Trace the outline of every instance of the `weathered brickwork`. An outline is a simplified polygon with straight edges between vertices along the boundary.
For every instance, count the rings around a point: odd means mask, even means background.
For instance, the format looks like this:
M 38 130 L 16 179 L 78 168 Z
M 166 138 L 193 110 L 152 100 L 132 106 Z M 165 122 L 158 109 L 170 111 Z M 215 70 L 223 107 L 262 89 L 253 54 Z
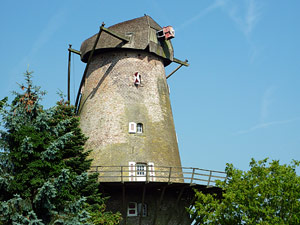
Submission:
M 168 88 L 165 76 L 164 65 L 161 58 L 145 51 L 133 50 L 117 50 L 99 54 L 94 56 L 90 65 L 85 83 L 82 89 L 82 97 L 79 110 L 81 128 L 85 134 L 89 137 L 85 147 L 93 150 L 90 156 L 93 160 L 93 165 L 112 166 L 128 165 L 129 162 L 153 162 L 155 166 L 166 166 L 179 167 L 181 166 L 169 96 Z M 128 130 L 129 128 L 129 122 L 143 123 L 143 134 L 130 134 Z M 134 73 L 139 72 L 141 76 L 141 85 L 134 85 Z

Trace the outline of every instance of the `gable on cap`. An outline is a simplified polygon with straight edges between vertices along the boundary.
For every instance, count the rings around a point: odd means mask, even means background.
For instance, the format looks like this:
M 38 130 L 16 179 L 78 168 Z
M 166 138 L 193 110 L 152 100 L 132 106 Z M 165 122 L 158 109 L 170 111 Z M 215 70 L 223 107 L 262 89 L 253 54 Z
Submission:
M 119 23 L 108 28 L 110 30 L 117 33 L 127 37 L 131 40 L 128 42 L 123 41 L 105 32 L 101 32 L 100 38 L 97 44 L 95 49 L 95 53 L 109 50 L 119 48 L 135 49 L 147 51 L 156 54 L 164 59 L 164 64 L 166 65 L 170 64 L 173 60 L 173 49 L 171 41 L 163 39 L 158 40 L 156 32 L 163 28 L 155 22 L 150 16 L 144 15 L 146 16 L 141 17 L 131 20 Z M 90 52 L 91 52 L 96 39 L 97 34 L 88 39 L 83 42 L 80 49 L 81 53 L 81 60 L 86 63 L 88 58 Z

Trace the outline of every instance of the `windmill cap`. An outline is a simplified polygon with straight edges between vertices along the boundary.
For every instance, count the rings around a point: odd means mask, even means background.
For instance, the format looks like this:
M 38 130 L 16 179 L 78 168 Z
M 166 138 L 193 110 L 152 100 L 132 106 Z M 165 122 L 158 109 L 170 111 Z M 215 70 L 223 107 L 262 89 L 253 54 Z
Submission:
M 145 14 L 145 16 L 134 19 L 116 24 L 107 28 L 111 31 L 126 37 L 130 40 L 127 42 L 115 37 L 108 33 L 102 31 L 98 42 L 96 46 L 94 54 L 115 49 L 133 49 L 146 51 L 154 54 L 162 58 L 165 66 L 169 65 L 173 60 L 174 55 L 173 48 L 172 44 L 170 40 L 162 39 L 157 37 L 157 32 L 162 30 L 163 28 L 159 25 L 149 16 Z M 83 42 L 80 49 L 81 53 L 81 60 L 87 63 L 89 55 L 92 50 L 97 37 L 97 33 Z

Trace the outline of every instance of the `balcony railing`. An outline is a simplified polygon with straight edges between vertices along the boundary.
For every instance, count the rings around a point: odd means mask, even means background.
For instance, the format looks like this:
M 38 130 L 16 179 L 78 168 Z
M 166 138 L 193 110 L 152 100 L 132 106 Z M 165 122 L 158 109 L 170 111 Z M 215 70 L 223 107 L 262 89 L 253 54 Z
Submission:
M 157 182 L 180 183 L 187 183 L 191 185 L 197 185 L 195 184 L 204 185 L 210 187 L 215 186 L 217 179 L 222 181 L 226 180 L 226 174 L 225 172 L 210 170 L 196 168 L 186 167 L 170 167 L 154 166 L 145 165 L 144 168 L 124 166 L 92 166 L 90 172 L 99 174 L 99 178 L 98 178 L 100 182 L 148 182 Z

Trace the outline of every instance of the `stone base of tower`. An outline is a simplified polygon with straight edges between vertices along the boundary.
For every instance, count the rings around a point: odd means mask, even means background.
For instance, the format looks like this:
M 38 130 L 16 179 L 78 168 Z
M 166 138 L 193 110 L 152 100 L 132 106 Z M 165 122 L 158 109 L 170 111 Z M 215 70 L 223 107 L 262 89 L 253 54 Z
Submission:
M 186 209 L 193 205 L 195 193 L 193 189 L 198 189 L 205 193 L 212 193 L 221 194 L 221 189 L 214 187 L 207 188 L 205 185 L 196 185 L 190 186 L 190 184 L 184 183 L 151 182 L 150 183 L 142 182 L 126 182 L 122 183 L 118 182 L 105 182 L 100 184 L 104 194 L 109 195 L 110 198 L 107 204 L 107 209 L 113 212 L 121 212 L 123 218 L 122 225 L 190 225 L 193 219 L 191 219 Z

